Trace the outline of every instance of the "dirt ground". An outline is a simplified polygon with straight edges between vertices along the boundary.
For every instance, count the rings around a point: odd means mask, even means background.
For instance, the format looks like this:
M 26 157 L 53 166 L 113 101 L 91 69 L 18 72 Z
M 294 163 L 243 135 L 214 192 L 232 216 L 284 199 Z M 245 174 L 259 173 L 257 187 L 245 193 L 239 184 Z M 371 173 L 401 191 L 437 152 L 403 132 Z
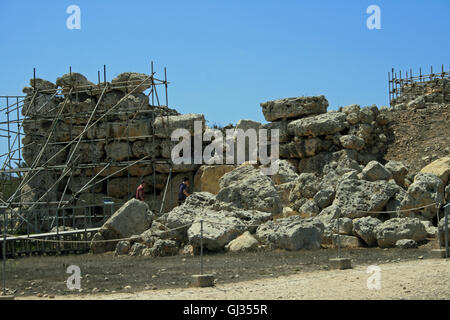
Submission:
M 445 259 L 430 259 L 430 250 L 434 245 L 430 243 L 417 248 L 405 250 L 397 249 L 363 248 L 342 250 L 342 256 L 352 258 L 353 270 L 329 270 L 329 259 L 337 257 L 337 250 L 331 249 L 288 251 L 270 251 L 234 254 L 230 253 L 208 254 L 204 256 L 204 272 L 213 274 L 216 280 L 215 288 L 190 288 L 191 275 L 200 273 L 200 256 L 179 256 L 155 258 L 123 256 L 115 257 L 110 253 L 99 255 L 86 254 L 78 255 L 26 257 L 7 260 L 6 284 L 9 292 L 15 295 L 17 299 L 214 299 L 393 299 L 450 299 L 450 266 Z M 70 291 L 65 282 L 70 275 L 66 272 L 68 265 L 78 265 L 81 270 L 81 291 Z M 381 269 L 381 290 L 368 290 L 366 284 L 367 278 L 371 275 L 366 273 L 368 265 L 378 265 Z

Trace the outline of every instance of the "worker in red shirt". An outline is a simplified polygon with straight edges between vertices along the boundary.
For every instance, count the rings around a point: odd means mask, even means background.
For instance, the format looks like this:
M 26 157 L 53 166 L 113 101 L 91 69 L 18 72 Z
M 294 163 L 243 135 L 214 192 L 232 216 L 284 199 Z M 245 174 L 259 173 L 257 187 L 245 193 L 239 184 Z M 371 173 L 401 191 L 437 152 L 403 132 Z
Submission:
M 141 183 L 138 187 L 136 191 L 136 199 L 141 200 L 139 201 L 144 201 L 144 189 L 146 184 L 145 181 L 141 181 Z

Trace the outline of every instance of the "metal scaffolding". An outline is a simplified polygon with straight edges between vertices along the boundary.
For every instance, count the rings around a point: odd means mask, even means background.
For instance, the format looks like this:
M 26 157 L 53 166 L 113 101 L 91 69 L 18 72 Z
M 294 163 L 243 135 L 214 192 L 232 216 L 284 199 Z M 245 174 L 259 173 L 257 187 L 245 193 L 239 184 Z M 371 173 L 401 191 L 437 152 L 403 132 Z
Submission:
M 110 158 L 104 161 L 86 163 L 81 161 L 80 144 L 99 142 L 126 141 L 130 147 L 129 141 L 151 141 L 155 147 L 155 137 L 153 125 L 156 116 L 169 115 L 168 100 L 168 84 L 166 67 L 164 70 L 164 79 L 156 79 L 152 61 L 149 75 L 143 79 L 109 83 L 106 77 L 106 65 L 103 66 L 103 81 L 100 81 L 100 71 L 98 71 L 98 83 L 94 85 L 73 85 L 43 90 L 36 87 L 36 69 L 33 70 L 32 93 L 25 96 L 0 96 L 0 114 L 5 114 L 5 119 L 0 121 L 0 142 L 8 147 L 7 151 L 0 155 L 0 176 L 2 183 L 0 191 L 0 204 L 9 214 L 4 214 L 2 227 L 3 233 L 14 234 L 25 224 L 27 235 L 40 232 L 43 224 L 55 228 L 58 235 L 60 226 L 64 229 L 68 220 L 71 227 L 85 229 L 94 227 L 93 222 L 103 223 L 114 211 L 105 209 L 105 203 L 111 203 L 111 198 L 108 193 L 103 202 L 81 207 L 84 213 L 77 215 L 80 210 L 80 205 L 75 205 L 75 201 L 79 200 L 79 195 L 106 181 L 107 193 L 110 179 L 125 171 L 127 183 L 127 198 L 131 199 L 136 186 L 131 184 L 130 168 L 137 164 L 152 167 L 153 208 L 163 208 L 164 202 L 168 200 L 175 204 L 174 198 L 165 196 L 172 170 L 172 164 L 169 159 L 157 158 L 155 152 L 136 160 L 131 158 L 128 151 L 126 159 L 115 161 Z M 45 186 L 47 191 L 39 196 L 37 200 L 29 202 L 22 200 L 27 193 L 32 193 L 33 189 L 23 188 L 41 173 L 53 173 L 57 178 L 52 185 Z M 48 122 L 48 129 L 41 144 L 21 142 L 25 134 L 24 127 L 36 125 L 37 119 Z M 162 203 L 157 199 L 155 164 L 166 164 L 170 169 L 167 180 Z M 137 116 L 149 114 L 151 134 L 130 137 L 130 125 Z M 85 114 L 72 110 L 72 101 L 79 102 L 78 96 L 84 94 L 98 96 L 94 109 Z M 143 91 L 147 98 L 137 107 L 118 111 L 120 103 L 143 86 L 148 87 Z M 69 185 L 76 171 L 90 169 L 98 169 L 79 190 L 69 192 Z M 104 110 L 99 109 L 108 91 L 127 88 L 125 95 L 112 106 Z M 59 121 L 69 122 L 70 139 L 66 141 L 58 141 L 53 137 Z M 127 119 L 119 124 L 123 127 L 120 135 L 112 136 L 107 129 L 108 120 L 119 115 Z M 37 153 L 31 163 L 25 163 L 23 154 L 24 149 L 31 146 L 36 147 Z M 106 126 L 104 137 L 88 137 L 88 131 L 103 124 Z M 40 113 L 55 96 L 62 100 L 62 106 Z M 55 201 L 46 200 L 47 194 L 55 188 L 61 189 L 61 197 Z M 73 120 L 74 116 L 86 119 L 81 131 L 75 132 Z M 48 100 L 36 111 L 36 99 L 44 93 Z M 161 106 L 157 88 L 163 86 L 166 105 Z M 63 152 L 67 152 L 65 164 L 53 163 Z M 56 153 L 49 150 L 53 145 L 58 147 Z M 7 189 L 11 195 L 5 199 Z M 150 107 L 144 102 L 151 100 Z M 101 212 L 93 212 L 99 208 Z M 72 77 L 72 67 L 69 72 Z M 24 106 L 29 106 L 23 111 Z

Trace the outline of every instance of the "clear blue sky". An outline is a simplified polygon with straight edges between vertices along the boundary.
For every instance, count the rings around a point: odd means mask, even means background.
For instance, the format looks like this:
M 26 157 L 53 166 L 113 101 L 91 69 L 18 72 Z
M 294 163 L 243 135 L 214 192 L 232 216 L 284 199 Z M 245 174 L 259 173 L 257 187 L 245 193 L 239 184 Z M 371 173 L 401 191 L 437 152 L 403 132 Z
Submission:
M 108 80 L 122 72 L 129 71 L 149 73 L 150 61 L 154 61 L 156 71 L 162 76 L 163 67 L 167 66 L 170 83 L 168 104 L 182 113 L 203 113 L 211 123 L 235 123 L 240 119 L 264 120 L 258 103 L 277 98 L 324 94 L 330 103 L 329 109 L 353 103 L 382 106 L 388 104 L 387 72 L 392 68 L 417 71 L 419 67 L 450 65 L 450 0 L 419 1 L 415 0 L 285 1 L 246 0 L 138 1 L 75 0 L 41 1 L 10 1 L 0 0 L 0 95 L 19 94 L 32 76 L 33 67 L 37 68 L 37 76 L 53 81 L 59 76 L 68 72 L 70 66 L 96 83 L 98 70 L 107 64 Z M 381 30 L 369 30 L 366 26 L 367 15 L 366 8 L 373 3 L 381 8 Z M 66 29 L 67 8 L 71 3 L 81 7 L 81 30 Z

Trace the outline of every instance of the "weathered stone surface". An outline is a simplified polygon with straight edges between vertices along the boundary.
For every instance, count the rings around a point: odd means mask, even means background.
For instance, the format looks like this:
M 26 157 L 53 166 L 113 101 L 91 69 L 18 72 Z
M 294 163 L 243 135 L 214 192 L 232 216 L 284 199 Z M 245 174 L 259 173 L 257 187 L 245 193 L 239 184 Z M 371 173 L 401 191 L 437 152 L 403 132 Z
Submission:
M 111 86 L 113 89 L 121 91 L 126 93 L 130 92 L 137 93 L 142 92 L 151 87 L 151 81 L 148 75 L 140 73 L 130 72 L 125 72 L 120 74 L 111 81 Z
M 239 208 L 246 209 L 251 209 L 273 213 L 281 213 L 281 208 L 280 201 L 274 185 L 271 179 L 259 170 L 250 165 L 241 165 L 241 166 L 223 175 L 219 180 L 220 190 L 217 196 L 218 200 L 230 203 Z
M 323 140 L 318 138 L 309 138 L 309 139 L 298 141 L 293 141 L 284 144 L 280 144 L 279 151 L 280 157 L 287 158 L 298 158 L 302 159 L 307 157 L 311 157 L 317 154 L 322 151 L 326 151 L 332 146 L 332 142 L 327 140 Z
M 120 177 L 118 178 L 113 178 L 108 181 L 107 186 L 107 192 L 110 196 L 118 198 L 126 197 L 129 193 L 134 196 L 136 190 L 141 180 L 137 177 L 130 177 L 128 180 L 128 177 Z
M 202 121 L 202 132 L 204 131 L 205 125 L 205 120 L 203 114 L 182 114 L 184 115 L 162 116 L 156 118 L 153 125 L 154 129 L 154 133 L 157 137 L 166 138 L 170 138 L 173 131 L 177 129 L 187 129 L 192 137 L 194 134 L 194 121 Z
M 195 175 L 194 180 L 194 191 L 209 192 L 213 194 L 217 194 L 220 191 L 219 180 L 225 173 L 232 171 L 237 167 L 234 165 L 202 165 L 199 169 Z
M 397 240 L 395 244 L 395 247 L 403 249 L 406 249 L 417 248 L 417 246 L 418 246 L 416 241 L 412 239 L 400 239 L 402 240 Z
M 396 192 L 396 188 L 390 183 L 383 181 L 376 181 L 372 182 L 363 180 L 346 179 L 341 182 L 338 187 L 336 192 L 336 196 L 333 204 L 341 208 L 343 216 L 351 218 L 357 218 L 369 215 L 375 216 L 379 213 L 370 213 L 370 211 L 381 211 L 390 199 Z
M 416 241 L 420 241 L 425 239 L 427 235 L 426 229 L 419 219 L 415 218 L 396 218 L 390 219 L 380 224 L 375 227 L 375 231 L 377 242 L 380 247 L 394 247 L 397 241 L 403 239 L 412 239 Z
M 376 161 L 370 161 L 364 168 L 362 171 L 363 176 L 365 180 L 371 181 L 382 180 L 388 180 L 392 178 L 392 173 L 383 166 L 383 165 Z
M 330 205 L 333 201 L 335 196 L 335 192 L 334 189 L 330 188 L 325 188 L 327 189 L 322 189 L 317 192 L 314 196 L 314 201 L 320 209 L 322 209 Z
M 29 82 L 30 86 L 40 91 L 43 91 L 48 94 L 53 94 L 56 90 L 57 86 L 53 83 L 47 80 L 39 78 L 31 78 Z
M 365 144 L 365 143 L 364 139 L 354 135 L 344 135 L 339 138 L 339 140 L 342 146 L 347 149 L 361 150 L 364 148 Z
M 129 237 L 133 235 L 140 234 L 150 227 L 151 222 L 153 218 L 153 214 L 146 203 L 135 199 L 132 199 L 127 202 L 112 215 L 99 230 L 98 234 L 100 234 L 102 239 L 117 239 Z M 116 244 L 115 242 L 103 243 L 95 243 L 95 238 L 91 244 L 91 249 L 96 252 L 102 252 L 114 250 Z
M 290 141 L 290 137 L 287 129 L 288 121 L 284 121 L 283 120 L 279 121 L 276 121 L 261 125 L 261 129 L 266 129 L 267 131 L 267 139 L 268 141 L 272 141 L 271 130 L 278 130 L 279 136 L 279 143 L 283 143 L 288 142 Z
M 378 225 L 382 223 L 379 219 L 369 216 L 367 217 L 358 218 L 353 220 L 353 233 L 359 237 L 369 246 L 376 246 L 377 242 L 375 231 L 375 229 Z
M 321 238 L 323 233 L 324 227 L 322 223 L 316 220 L 302 218 L 298 216 L 292 216 L 287 218 L 279 219 L 275 221 L 270 221 L 258 227 L 256 231 L 256 236 L 262 243 L 267 244 L 271 247 L 289 250 L 310 249 L 315 249 L 320 248 L 321 242 Z
M 299 118 L 310 115 L 314 115 L 324 113 L 326 112 L 328 106 L 328 102 L 324 96 L 310 97 L 305 97 L 289 98 L 277 100 L 269 101 L 261 103 L 262 111 L 266 120 L 269 121 L 273 121 L 283 119 L 295 118 Z
M 313 198 L 318 191 L 319 187 L 320 180 L 315 174 L 311 173 L 301 173 L 298 178 L 294 182 L 294 187 L 291 192 L 289 200 L 293 202 L 301 198 Z
M 404 181 L 408 172 L 407 168 L 405 166 L 402 162 L 396 161 L 388 161 L 384 167 L 391 172 L 396 183 L 400 186 L 404 186 Z
M 115 161 L 121 161 L 129 159 L 127 158 L 132 158 L 132 153 L 130 144 L 126 142 L 113 142 L 111 143 L 106 145 L 105 149 L 107 158 L 109 158 Z
M 296 178 L 298 178 L 297 168 L 294 167 L 289 161 L 285 160 L 276 160 L 278 165 L 278 172 L 271 176 L 271 177 L 274 183 L 278 185 L 281 184 L 290 182 L 296 180 Z
M 157 158 L 161 156 L 161 151 L 159 147 L 158 149 L 158 144 L 154 144 L 148 141 L 140 140 L 138 141 L 133 142 L 132 147 L 132 152 L 133 156 L 139 159 L 140 159 L 146 156 L 150 156 L 150 157 L 154 155 Z
M 298 212 L 308 217 L 312 217 L 317 215 L 320 211 L 320 209 L 314 201 L 315 200 L 308 200 L 299 208 Z
M 280 203 L 282 207 L 285 207 L 290 205 L 289 197 L 292 189 L 293 189 L 295 185 L 293 181 L 291 182 L 285 183 L 283 184 L 275 185 L 278 195 L 280 199 Z
M 437 234 L 437 227 L 433 226 L 433 224 L 431 221 L 425 220 L 421 220 L 421 223 L 424 225 L 427 232 L 427 238 L 435 238 Z
M 131 245 L 130 241 L 119 241 L 116 246 L 115 253 L 115 255 L 126 255 L 129 253 L 131 246 Z
M 357 248 L 362 246 L 362 244 L 358 237 L 348 235 L 344 235 L 334 234 L 332 238 L 332 245 L 335 247 L 341 246 L 341 248 Z M 340 245 L 339 243 L 340 240 Z
M 138 256 L 142 255 L 143 251 L 144 250 L 148 248 L 144 245 L 138 242 L 137 242 L 133 244 L 129 250 L 129 255 L 134 256 Z
M 342 218 L 334 219 L 330 221 L 329 227 L 332 232 L 336 234 L 348 235 L 352 235 L 353 225 L 352 219 L 345 217 Z M 339 222 L 339 227 L 338 225 Z
M 80 74 L 81 73 L 71 72 L 73 73 L 66 74 L 58 78 L 57 77 L 56 84 L 57 86 L 66 88 L 68 88 L 63 91 L 64 94 L 69 93 L 70 87 L 75 87 L 79 89 L 90 89 L 96 87 L 96 85 L 88 80 L 87 79 L 84 75 Z
M 346 116 L 344 113 L 336 112 L 329 112 L 327 113 L 311 117 L 301 119 L 290 122 L 288 126 L 288 130 L 289 134 L 297 136 L 311 136 L 313 137 L 321 135 L 333 134 L 341 131 L 345 129 L 348 124 L 346 121 Z
M 448 181 L 448 178 L 450 174 L 450 157 L 444 157 L 434 161 L 423 168 L 422 168 L 420 172 L 425 173 L 430 173 L 434 174 L 441 179 L 444 185 L 446 185 Z
M 158 239 L 148 251 L 147 255 L 154 257 L 161 256 L 172 256 L 178 254 L 179 250 L 177 243 L 175 241 L 168 239 Z
M 109 122 L 107 126 L 107 133 L 108 137 L 121 138 L 128 138 L 148 136 L 151 134 L 151 121 L 144 119 L 142 120 L 129 120 L 125 126 L 123 122 Z
M 253 251 L 257 249 L 258 247 L 259 242 L 250 234 L 251 233 L 247 231 L 235 239 L 231 241 L 225 246 L 225 250 L 227 251 L 234 252 L 240 252 Z
M 242 226 L 242 222 L 227 211 L 210 211 L 206 217 L 197 217 L 187 232 L 188 234 L 189 243 L 195 246 L 199 246 L 201 239 L 201 220 L 205 219 L 203 222 L 203 244 L 206 249 L 213 251 L 218 251 L 223 249 L 225 245 L 243 233 L 246 228 Z
M 406 209 L 417 208 L 435 203 L 443 203 L 443 198 L 444 186 L 441 179 L 440 179 L 435 175 L 431 173 L 424 173 L 420 172 L 415 176 L 414 181 L 408 188 L 407 195 L 408 196 L 401 201 L 401 209 Z M 437 212 L 436 206 L 432 205 L 418 211 L 426 218 L 433 218 Z

